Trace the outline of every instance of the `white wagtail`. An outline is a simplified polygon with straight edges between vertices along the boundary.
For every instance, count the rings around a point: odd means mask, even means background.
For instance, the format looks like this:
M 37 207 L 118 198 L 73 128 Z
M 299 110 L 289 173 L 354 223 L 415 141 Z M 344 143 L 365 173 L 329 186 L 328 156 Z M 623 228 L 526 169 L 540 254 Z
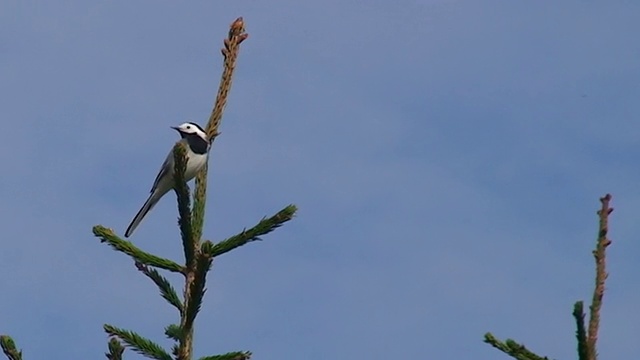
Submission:
M 210 141 L 205 131 L 197 124 L 190 122 L 186 122 L 177 127 L 171 127 L 179 132 L 182 139 L 179 141 L 186 145 L 187 150 L 186 154 L 187 158 L 187 162 L 185 174 L 185 180 L 188 181 L 194 178 L 199 171 L 207 162 L 210 145 Z M 125 232 L 125 237 L 129 237 L 149 211 L 153 208 L 164 195 L 174 188 L 174 155 L 172 150 L 164 162 L 153 184 L 150 195 Z

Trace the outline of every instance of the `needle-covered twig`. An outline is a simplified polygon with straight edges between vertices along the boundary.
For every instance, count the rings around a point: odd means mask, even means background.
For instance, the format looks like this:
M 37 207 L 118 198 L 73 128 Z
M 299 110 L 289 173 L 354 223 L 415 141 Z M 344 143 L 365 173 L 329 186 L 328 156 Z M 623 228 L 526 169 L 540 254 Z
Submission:
M 111 246 L 115 250 L 122 252 L 132 257 L 135 261 L 146 265 L 155 267 L 178 273 L 184 273 L 185 268 L 175 262 L 143 251 L 131 243 L 118 237 L 113 231 L 113 230 L 97 224 L 93 229 L 94 235 Z
M 264 218 L 256 225 L 248 230 L 246 229 L 236 235 L 235 235 L 216 244 L 209 241 L 204 242 L 202 245 L 202 252 L 206 253 L 213 258 L 228 252 L 249 242 L 260 240 L 260 236 L 267 234 L 281 226 L 286 222 L 291 220 L 297 211 L 297 207 L 294 205 L 289 205 L 270 218 Z
M 192 216 L 191 211 L 189 189 L 186 183 L 185 174 L 187 162 L 186 151 L 184 144 L 178 143 L 173 147 L 174 165 L 174 175 L 175 191 L 177 198 L 179 217 L 178 221 L 180 229 L 183 244 L 185 259 L 185 263 L 187 268 L 193 263 L 197 249 L 196 240 L 195 242 L 191 221 Z
M 577 301 L 574 306 L 573 316 L 576 322 L 576 337 L 578 345 L 577 348 L 578 350 L 579 360 L 589 360 L 589 353 L 586 332 L 585 321 L 585 315 L 582 301 Z
M 486 333 L 485 336 L 484 342 L 489 344 L 495 348 L 514 358 L 518 360 L 550 360 L 546 357 L 543 357 L 536 354 L 527 349 L 525 346 L 511 339 L 507 339 L 507 340 L 503 342 L 498 339 L 490 333 Z
M 106 324 L 104 324 L 104 331 L 112 337 L 116 337 L 120 341 L 128 347 L 138 353 L 152 359 L 163 360 L 172 360 L 171 356 L 167 353 L 166 353 L 162 347 L 150 340 L 145 338 L 134 332 L 122 329 Z
M 212 145 L 219 132 L 218 130 L 227 101 L 227 99 L 231 86 L 237 59 L 239 52 L 241 43 L 249 37 L 245 30 L 245 25 L 242 17 L 239 17 L 232 23 L 227 37 L 224 41 L 224 46 L 221 51 L 224 58 L 224 67 L 214 105 L 205 129 Z M 206 166 L 197 174 L 195 184 L 194 203 L 192 215 L 193 229 L 193 235 L 197 242 L 201 241 L 204 222 L 204 212 L 206 201 L 206 187 L 208 166 Z
M 251 352 L 233 352 L 225 354 L 211 356 L 207 356 L 199 358 L 198 360 L 249 360 L 251 357 Z
M 156 270 L 145 265 L 140 263 L 135 263 L 137 269 L 154 282 L 158 288 L 162 297 L 169 303 L 175 307 L 178 311 L 182 311 L 183 305 L 175 290 L 169 281 Z
M 184 290 L 184 306 L 180 324 L 182 335 L 177 351 L 177 359 L 182 360 L 188 360 L 192 358 L 193 335 L 193 322 L 200 306 L 206 281 L 206 275 L 211 263 L 211 259 L 204 259 L 199 250 L 199 246 L 202 236 L 206 199 L 206 187 L 208 166 L 205 166 L 196 176 L 193 208 L 191 214 L 191 224 L 193 243 L 193 261 L 187 263 L 188 268 Z M 249 36 L 245 33 L 243 18 L 238 18 L 231 24 L 228 36 L 224 41 L 222 52 L 224 59 L 224 68 L 214 106 L 205 130 L 212 144 L 218 133 L 218 129 L 231 86 L 240 43 Z M 202 291 L 202 293 L 196 293 L 192 291 Z
M 109 340 L 108 345 L 109 352 L 105 353 L 106 358 L 109 360 L 122 360 L 122 353 L 123 355 L 125 349 L 117 338 L 114 337 Z
M 6 357 L 10 360 L 22 360 L 22 351 L 18 350 L 13 339 L 9 336 L 5 335 L 0 335 L 0 345 Z

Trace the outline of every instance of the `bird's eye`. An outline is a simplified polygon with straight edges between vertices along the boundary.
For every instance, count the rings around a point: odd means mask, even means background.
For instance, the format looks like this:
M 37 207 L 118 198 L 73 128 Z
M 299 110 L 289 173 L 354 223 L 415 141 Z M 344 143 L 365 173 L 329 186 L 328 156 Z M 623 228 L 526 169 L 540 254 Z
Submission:
M 188 125 L 187 127 L 186 125 L 186 129 L 191 129 L 191 126 Z

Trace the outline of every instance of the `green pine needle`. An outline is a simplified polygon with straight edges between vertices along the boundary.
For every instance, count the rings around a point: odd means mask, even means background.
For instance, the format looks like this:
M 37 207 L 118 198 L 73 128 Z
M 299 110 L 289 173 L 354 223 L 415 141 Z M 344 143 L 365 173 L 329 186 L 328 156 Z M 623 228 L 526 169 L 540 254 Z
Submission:
M 202 252 L 209 254 L 212 258 L 221 255 L 241 246 L 253 241 L 261 240 L 260 236 L 267 234 L 276 229 L 286 222 L 291 220 L 297 211 L 297 207 L 294 205 L 289 205 L 270 218 L 264 218 L 255 226 L 248 230 L 244 230 L 240 233 L 222 241 L 216 244 L 215 245 L 208 241 L 202 244 Z
M 251 352 L 247 351 L 245 352 L 231 352 L 226 354 L 210 356 L 207 356 L 199 358 L 198 360 L 249 360 L 251 357 Z
M 111 336 L 116 337 L 134 351 L 149 358 L 160 360 L 172 360 L 171 356 L 167 353 L 161 347 L 150 340 L 145 338 L 134 332 L 117 328 L 111 325 L 105 324 L 104 327 L 105 332 Z
M 124 253 L 132 257 L 137 262 L 150 266 L 163 269 L 174 272 L 180 273 L 184 273 L 184 267 L 168 259 L 162 258 L 143 251 L 138 248 L 131 243 L 116 236 L 112 230 L 100 225 L 93 226 L 93 232 L 95 236 L 101 239 L 101 242 L 105 242 L 110 245 L 113 249 Z
M 178 296 L 176 291 L 167 279 L 161 275 L 157 270 L 150 268 L 140 263 L 136 263 L 136 268 L 152 280 L 158 287 L 160 291 L 162 297 L 166 300 L 172 305 L 180 312 L 182 311 L 182 302 Z
M 550 360 L 546 357 L 542 357 L 535 354 L 528 350 L 525 346 L 518 343 L 511 339 L 507 339 L 504 343 L 496 338 L 490 333 L 485 334 L 484 342 L 489 344 L 495 348 L 514 358 L 518 360 Z

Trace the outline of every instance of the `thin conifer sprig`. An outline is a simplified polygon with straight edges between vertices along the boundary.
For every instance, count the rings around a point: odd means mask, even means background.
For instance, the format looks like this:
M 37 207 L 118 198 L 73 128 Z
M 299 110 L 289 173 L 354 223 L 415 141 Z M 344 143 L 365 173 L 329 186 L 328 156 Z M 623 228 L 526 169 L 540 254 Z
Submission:
M 163 276 L 156 270 L 145 265 L 140 263 L 135 263 L 137 269 L 154 282 L 158 288 L 162 297 L 170 304 L 174 306 L 179 312 L 182 312 L 183 308 L 182 302 L 179 297 L 176 291 L 168 280 Z
M 108 343 L 108 352 L 104 354 L 106 356 L 108 360 L 122 360 L 122 353 L 123 355 L 125 349 L 122 345 L 119 340 L 115 338 L 111 338 Z
M 22 351 L 18 350 L 14 341 L 10 336 L 4 335 L 0 335 L 0 345 L 6 357 L 10 360 L 22 360 Z
M 184 245 L 186 254 L 192 255 L 191 262 L 187 261 L 187 271 L 184 289 L 184 308 L 181 318 L 181 336 L 179 346 L 176 350 L 177 360 L 191 360 L 193 343 L 193 324 L 196 316 L 200 309 L 205 290 L 206 277 L 211 265 L 212 258 L 206 254 L 200 252 L 200 244 L 204 223 L 207 187 L 207 178 L 208 166 L 205 166 L 196 176 L 193 208 L 190 213 L 191 219 L 192 238 Z M 224 67 L 212 112 L 205 128 L 212 146 L 215 139 L 219 134 L 218 130 L 231 86 L 237 58 L 241 44 L 248 36 L 245 31 L 244 22 L 241 16 L 232 23 L 227 37 L 224 41 L 222 52 L 224 59 Z
M 529 350 L 524 346 L 511 339 L 508 339 L 503 342 L 494 337 L 490 332 L 485 334 L 484 342 L 489 344 L 495 348 L 514 358 L 518 360 L 550 360 L 546 357 L 542 357 L 537 355 Z
M 180 316 L 180 335 L 178 339 L 178 345 L 174 350 L 177 360 L 189 360 L 192 358 L 193 344 L 193 320 L 199 309 L 200 301 L 205 294 L 196 292 L 193 285 L 197 282 L 204 282 L 206 277 L 206 272 L 202 273 L 197 271 L 196 260 L 199 256 L 197 247 L 199 242 L 193 237 L 191 218 L 191 209 L 189 203 L 189 194 L 187 185 L 185 181 L 184 172 L 186 168 L 186 160 L 185 151 L 179 146 L 174 147 L 174 154 L 175 166 L 174 171 L 175 191 L 177 195 L 177 199 L 179 211 L 179 222 L 181 230 L 183 246 L 185 255 L 185 264 L 186 268 L 183 295 L 184 300 Z M 198 309 L 193 309 L 195 297 Z
M 298 209 L 295 205 L 289 205 L 270 218 L 264 218 L 255 226 L 247 230 L 245 229 L 240 233 L 215 244 L 209 241 L 205 241 L 202 246 L 202 251 L 208 254 L 212 257 L 216 257 L 248 243 L 253 241 L 257 241 L 261 240 L 260 236 L 267 234 L 276 229 L 286 222 L 291 220 Z
M 104 327 L 105 332 L 110 336 L 114 337 L 126 344 L 126 346 L 138 353 L 152 359 L 163 360 L 173 360 L 171 356 L 159 345 L 150 340 L 145 338 L 134 332 L 118 328 L 111 325 L 105 324 Z
M 574 304 L 573 318 L 574 317 L 576 324 L 576 330 L 577 348 L 579 360 L 588 360 L 589 354 L 587 340 L 585 325 L 585 319 L 584 306 L 582 301 L 579 301 Z
M 194 237 L 193 227 L 191 221 L 191 212 L 189 188 L 186 183 L 184 175 L 187 163 L 185 146 L 178 142 L 174 147 L 173 152 L 175 168 L 174 174 L 175 190 L 177 198 L 179 218 L 178 222 L 180 229 L 183 244 L 185 259 L 185 263 L 188 271 L 189 267 L 192 266 L 197 250 L 197 241 Z
M 135 246 L 131 241 L 124 240 L 116 235 L 113 230 L 97 224 L 93 229 L 93 234 L 97 237 L 101 239 L 101 242 L 106 243 L 111 246 L 115 250 L 121 252 L 130 256 L 135 262 L 154 267 L 178 273 L 185 273 L 185 267 L 171 260 L 154 255 L 144 251 Z
M 224 67 L 214 105 L 205 129 L 210 139 L 216 138 L 218 130 L 231 86 L 241 43 L 250 36 L 245 32 L 245 24 L 243 18 L 239 17 L 230 25 L 230 29 L 227 37 L 224 41 L 224 46 L 221 50 L 224 60 Z
M 198 360 L 246 360 L 250 359 L 251 355 L 251 352 L 232 352 L 225 354 L 221 355 L 207 356 L 199 358 Z
M 196 264 L 194 271 L 196 275 L 193 282 L 190 283 L 189 291 L 191 295 L 187 304 L 184 315 L 185 321 L 183 325 L 183 329 L 192 329 L 196 317 L 200 309 L 206 290 L 206 276 L 211 266 L 211 258 L 207 255 L 199 252 L 197 257 Z
M 612 197 L 609 193 L 600 199 L 601 207 L 597 212 L 598 218 L 598 233 L 595 250 L 592 251 L 596 265 L 595 285 L 589 312 L 590 316 L 587 330 L 585 326 L 585 315 L 583 302 L 579 301 L 574 304 L 573 315 L 576 325 L 577 352 L 579 360 L 597 360 L 598 355 L 596 346 L 598 335 L 601 309 L 605 288 L 605 282 L 608 276 L 606 269 L 606 249 L 613 242 L 608 238 L 609 224 L 609 217 L 613 210 L 610 204 Z M 537 355 L 510 338 L 503 342 L 494 337 L 491 333 L 486 333 L 484 338 L 485 342 L 516 359 L 521 360 L 544 360 L 549 358 Z
M 205 128 L 207 134 L 212 146 L 214 141 L 219 134 L 219 128 L 232 84 L 233 77 L 240 48 L 240 44 L 249 37 L 245 30 L 245 24 L 242 17 L 238 17 L 230 26 L 227 38 L 224 41 L 224 46 L 221 50 L 224 60 L 224 64 L 219 86 L 213 108 Z M 197 175 L 195 181 L 195 187 L 194 202 L 192 216 L 194 238 L 197 242 L 201 241 L 204 222 L 204 215 L 206 202 L 207 180 L 208 165 L 206 165 Z

